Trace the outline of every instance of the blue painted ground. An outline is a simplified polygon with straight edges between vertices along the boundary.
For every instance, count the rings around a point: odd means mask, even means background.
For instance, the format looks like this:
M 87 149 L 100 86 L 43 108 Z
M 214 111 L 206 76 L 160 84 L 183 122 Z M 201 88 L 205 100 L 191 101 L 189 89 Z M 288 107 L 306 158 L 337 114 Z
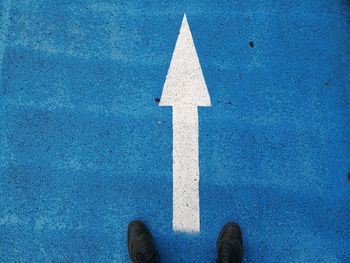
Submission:
M 350 182 L 346 179 L 350 168 L 350 63 L 349 59 L 350 39 L 349 28 L 350 2 L 346 0 L 224 1 L 29 1 L 1 0 L 0 60 L 1 77 L 0 116 L 0 262 L 128 262 L 125 241 L 125 230 L 129 221 L 138 217 L 146 222 L 154 234 L 163 262 L 213 262 L 215 258 L 215 243 L 218 232 L 225 222 L 235 220 L 243 226 L 245 244 L 245 262 L 350 262 Z M 158 107 L 156 100 L 160 96 L 184 11 L 188 17 L 212 101 L 212 107 L 200 109 L 201 234 L 193 236 L 173 233 L 171 229 L 172 208 L 172 147 L 171 108 Z

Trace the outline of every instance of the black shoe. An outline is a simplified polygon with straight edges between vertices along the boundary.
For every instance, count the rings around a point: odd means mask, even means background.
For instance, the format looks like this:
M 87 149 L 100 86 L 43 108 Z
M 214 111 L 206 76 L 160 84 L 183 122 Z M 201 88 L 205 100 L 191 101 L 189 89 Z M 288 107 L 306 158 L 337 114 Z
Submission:
M 156 256 L 156 252 L 154 248 L 152 236 L 148 229 L 144 223 L 138 220 L 131 222 L 128 226 L 128 249 L 130 260 L 134 263 L 157 263 Z
M 221 231 L 218 238 L 217 243 L 217 263 L 240 263 L 242 259 L 243 255 L 243 249 L 242 232 L 238 224 L 232 222 L 225 225 Z

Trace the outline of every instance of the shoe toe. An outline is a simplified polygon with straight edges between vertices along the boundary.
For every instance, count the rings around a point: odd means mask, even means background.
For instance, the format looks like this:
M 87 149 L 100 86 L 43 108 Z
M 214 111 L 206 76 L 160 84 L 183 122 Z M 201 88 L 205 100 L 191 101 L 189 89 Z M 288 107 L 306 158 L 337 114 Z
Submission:
M 221 245 L 224 240 L 232 242 L 239 242 L 243 250 L 243 246 L 242 233 L 240 226 L 237 223 L 233 222 L 229 222 L 231 223 L 228 223 L 224 226 L 219 235 L 217 242 L 217 249 L 219 249 Z

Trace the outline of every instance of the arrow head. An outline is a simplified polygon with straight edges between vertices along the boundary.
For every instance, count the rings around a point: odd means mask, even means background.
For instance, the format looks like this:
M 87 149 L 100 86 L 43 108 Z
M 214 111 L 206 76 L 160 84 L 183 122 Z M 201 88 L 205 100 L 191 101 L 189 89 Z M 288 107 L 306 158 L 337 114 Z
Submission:
M 159 105 L 164 106 L 211 106 L 210 98 L 199 61 L 186 15 L 184 15 L 179 35 L 176 44 L 167 75 Z

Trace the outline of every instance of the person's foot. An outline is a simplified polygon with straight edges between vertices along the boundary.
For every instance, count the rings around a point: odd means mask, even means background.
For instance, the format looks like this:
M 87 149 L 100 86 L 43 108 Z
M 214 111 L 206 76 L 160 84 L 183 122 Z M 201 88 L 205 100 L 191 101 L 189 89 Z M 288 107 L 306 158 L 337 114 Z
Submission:
M 130 260 L 134 263 L 157 263 L 156 252 L 153 243 L 153 239 L 151 234 L 146 226 L 143 222 L 137 220 L 132 222 L 128 226 L 128 249 Z
M 242 259 L 243 253 L 243 249 L 242 232 L 238 224 L 232 222 L 225 225 L 221 231 L 218 238 L 217 243 L 217 263 L 240 263 Z

